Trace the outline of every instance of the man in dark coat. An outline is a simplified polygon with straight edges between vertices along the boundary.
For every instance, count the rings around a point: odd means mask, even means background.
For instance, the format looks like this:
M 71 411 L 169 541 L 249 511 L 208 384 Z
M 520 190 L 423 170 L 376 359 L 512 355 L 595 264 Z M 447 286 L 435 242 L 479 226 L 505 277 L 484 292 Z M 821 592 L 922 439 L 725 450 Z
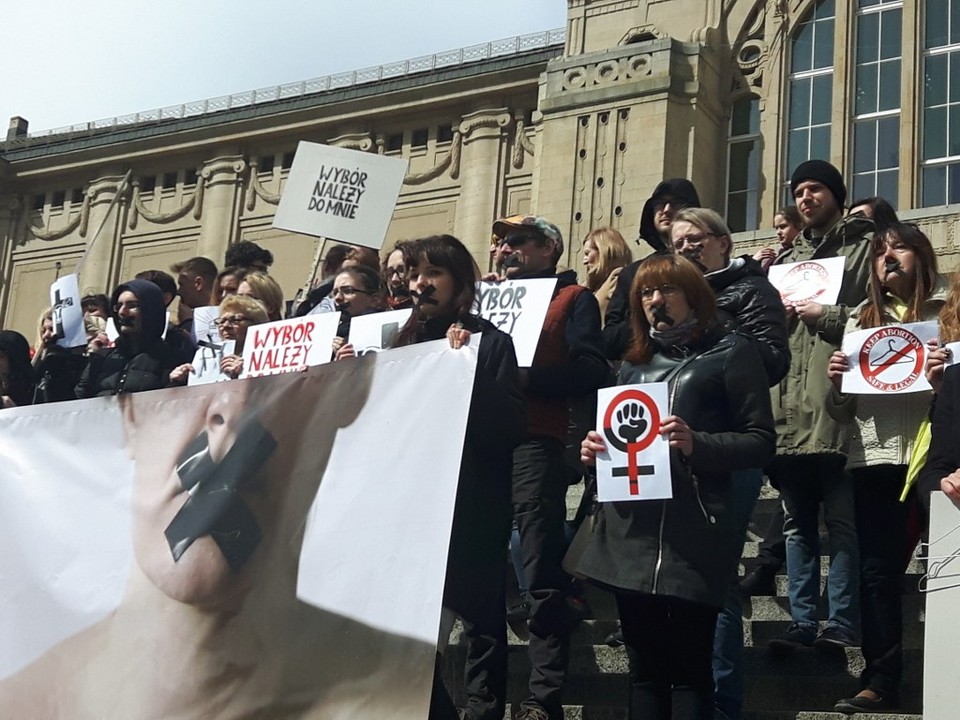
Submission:
M 692 182 L 684 178 L 675 178 L 662 181 L 645 203 L 641 215 L 638 245 L 642 239 L 656 252 L 672 252 L 670 241 L 670 228 L 677 213 L 685 207 L 700 207 L 700 199 Z M 631 343 L 630 302 L 629 291 L 641 259 L 626 266 L 619 275 L 616 287 L 608 305 L 604 319 L 603 336 L 603 348 L 609 360 L 616 361 L 621 359 Z
M 77 398 L 105 396 L 163 388 L 169 384 L 169 374 L 179 364 L 190 362 L 191 358 L 163 341 L 162 336 L 166 321 L 162 292 L 154 283 L 144 280 L 133 280 L 117 287 L 112 294 L 113 319 L 119 333 L 114 347 L 103 349 L 91 356 L 89 363 L 76 387 Z

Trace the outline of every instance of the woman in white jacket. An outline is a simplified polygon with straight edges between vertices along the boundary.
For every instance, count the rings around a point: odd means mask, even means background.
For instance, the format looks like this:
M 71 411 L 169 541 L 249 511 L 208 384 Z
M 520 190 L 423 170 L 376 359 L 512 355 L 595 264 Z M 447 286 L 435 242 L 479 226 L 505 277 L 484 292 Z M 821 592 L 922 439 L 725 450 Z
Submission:
M 828 374 L 833 384 L 827 403 L 829 413 L 838 421 L 856 425 L 850 435 L 847 467 L 854 479 L 856 518 L 860 558 L 860 593 L 863 654 L 867 663 L 861 677 L 861 690 L 855 697 L 839 700 L 834 709 L 847 713 L 879 711 L 897 706 L 902 667 L 901 581 L 907 549 L 907 522 L 914 493 L 901 502 L 907 470 L 918 428 L 930 408 L 931 393 L 846 395 L 840 392 L 842 374 L 849 369 L 849 360 L 843 352 L 835 352 L 829 361 Z M 935 320 L 946 298 L 946 284 L 939 279 L 935 254 L 928 238 L 914 225 L 898 225 L 877 233 L 873 240 L 873 257 L 868 298 L 852 312 L 845 329 L 848 333 L 861 329 Z

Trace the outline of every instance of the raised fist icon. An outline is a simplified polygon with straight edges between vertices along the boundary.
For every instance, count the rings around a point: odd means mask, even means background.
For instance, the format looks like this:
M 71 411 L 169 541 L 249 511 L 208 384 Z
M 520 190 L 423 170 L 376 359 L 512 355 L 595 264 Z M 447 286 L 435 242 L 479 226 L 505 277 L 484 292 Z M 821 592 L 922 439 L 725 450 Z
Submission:
M 643 406 L 637 402 L 630 402 L 625 404 L 616 411 L 616 422 L 618 423 L 617 434 L 626 441 L 627 445 L 635 443 L 644 433 L 648 426 L 648 422 L 644 417 L 645 412 Z

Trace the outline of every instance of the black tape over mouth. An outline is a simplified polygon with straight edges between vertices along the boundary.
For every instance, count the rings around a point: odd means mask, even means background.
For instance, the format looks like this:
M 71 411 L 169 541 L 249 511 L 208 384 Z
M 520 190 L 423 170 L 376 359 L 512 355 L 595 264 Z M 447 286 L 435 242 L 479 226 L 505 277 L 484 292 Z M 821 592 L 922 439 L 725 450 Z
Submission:
M 673 319 L 668 315 L 666 305 L 658 305 L 652 309 L 652 313 L 655 325 L 659 323 L 663 323 L 669 326 L 673 326 L 675 323 Z
M 418 304 L 424 304 L 439 305 L 438 301 L 432 297 L 436 290 L 435 286 L 430 285 L 424 288 L 425 289 L 421 292 L 411 290 L 410 294 L 414 300 L 416 300 Z
M 220 462 L 216 462 L 211 458 L 207 433 L 202 431 L 181 453 L 176 468 L 182 488 L 191 494 L 164 532 L 175 563 L 197 539 L 208 535 L 212 537 L 232 570 L 239 571 L 249 559 L 262 538 L 262 532 L 254 514 L 239 495 L 239 491 L 259 470 L 276 448 L 276 440 L 260 423 L 255 416 L 244 421 L 234 443 Z
M 903 268 L 899 260 L 892 259 L 885 262 L 885 274 L 897 273 L 898 274 L 904 274 Z

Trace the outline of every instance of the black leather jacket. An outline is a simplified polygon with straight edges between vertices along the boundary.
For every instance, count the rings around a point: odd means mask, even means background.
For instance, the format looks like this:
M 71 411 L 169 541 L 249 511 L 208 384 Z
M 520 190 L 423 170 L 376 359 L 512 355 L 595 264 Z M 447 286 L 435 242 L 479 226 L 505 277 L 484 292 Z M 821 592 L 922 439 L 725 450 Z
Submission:
M 609 588 L 677 597 L 717 607 L 721 606 L 742 549 L 743 538 L 737 532 L 731 505 L 731 470 L 761 467 L 773 457 L 775 440 L 769 390 L 755 344 L 738 335 L 714 333 L 693 349 L 662 349 L 646 365 L 623 364 L 618 384 L 669 382 L 670 412 L 685 420 L 693 430 L 693 452 L 687 459 L 677 451 L 671 451 L 672 500 L 603 503 L 593 535 L 579 563 L 578 571 Z
M 759 263 L 750 256 L 745 255 L 734 259 L 726 268 L 706 275 L 705 278 L 715 292 L 718 316 L 727 330 L 744 336 L 754 341 L 766 371 L 769 385 L 776 385 L 788 373 L 791 357 L 785 311 L 779 293 L 768 280 Z

